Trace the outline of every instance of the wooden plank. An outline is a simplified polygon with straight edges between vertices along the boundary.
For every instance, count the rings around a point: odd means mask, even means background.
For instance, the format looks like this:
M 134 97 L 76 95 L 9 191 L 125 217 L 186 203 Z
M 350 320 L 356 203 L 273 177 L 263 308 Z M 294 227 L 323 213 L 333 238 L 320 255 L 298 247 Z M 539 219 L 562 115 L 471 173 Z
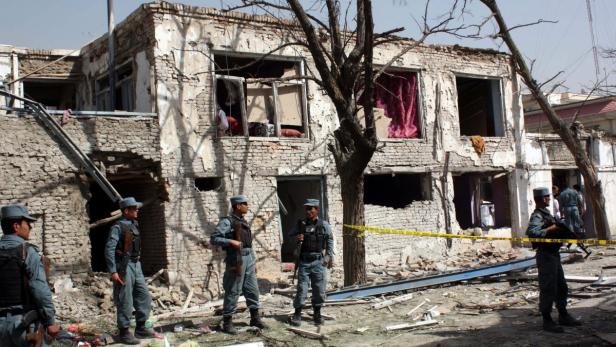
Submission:
M 188 294 L 187 298 L 182 307 L 182 311 L 185 311 L 190 303 L 194 294 L 194 292 L 193 288 L 190 288 L 190 290 Z
M 327 335 L 314 332 L 302 329 L 292 327 L 288 327 L 287 330 L 303 336 L 306 337 L 318 339 L 322 339 L 326 340 L 330 338 Z
M 380 309 L 391 306 L 392 305 L 406 301 L 407 301 L 413 298 L 413 294 L 409 292 L 409 294 L 402 295 L 394 298 L 377 303 L 371 306 L 374 309 Z
M 406 323 L 394 324 L 386 326 L 385 325 L 385 330 L 387 331 L 391 331 L 409 329 L 425 326 L 435 325 L 438 324 L 438 320 L 424 320 L 426 321 L 422 321 L 415 323 Z

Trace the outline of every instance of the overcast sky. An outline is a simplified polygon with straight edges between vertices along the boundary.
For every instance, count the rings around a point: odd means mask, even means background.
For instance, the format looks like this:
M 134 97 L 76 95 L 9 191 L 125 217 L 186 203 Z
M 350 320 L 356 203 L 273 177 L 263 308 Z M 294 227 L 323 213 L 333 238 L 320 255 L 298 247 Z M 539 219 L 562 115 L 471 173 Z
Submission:
M 563 78 L 570 91 L 576 92 L 591 85 L 596 78 L 586 0 L 498 0 L 509 26 L 532 22 L 539 19 L 559 21 L 555 24 L 544 24 L 515 30 L 514 36 L 523 53 L 530 59 L 535 59 L 534 70 L 537 80 L 542 81 L 563 70 Z M 4 0 L 0 14 L 0 43 L 22 47 L 45 48 L 77 48 L 105 33 L 107 29 L 106 0 L 28 0 L 10 1 Z M 408 29 L 402 35 L 417 38 L 419 33 L 414 18 L 419 20 L 423 14 L 425 0 L 373 0 L 375 24 L 377 32 L 402 26 Z M 612 23 L 616 17 L 616 0 L 590 0 L 595 36 L 598 48 L 616 48 L 616 26 Z M 447 36 L 434 36 L 428 42 L 507 50 L 491 39 L 477 40 L 463 40 Z M 146 1 L 130 0 L 114 0 L 114 13 L 117 23 Z M 465 19 L 466 23 L 479 22 L 487 13 L 478 0 L 473 0 Z M 183 0 L 187 4 L 218 8 L 236 4 L 237 0 Z M 444 13 L 453 1 L 435 0 L 430 8 L 431 19 L 437 20 L 436 16 Z M 602 74 L 614 74 L 614 59 L 604 59 L 599 53 L 599 68 Z M 316 2 L 306 0 L 306 5 Z

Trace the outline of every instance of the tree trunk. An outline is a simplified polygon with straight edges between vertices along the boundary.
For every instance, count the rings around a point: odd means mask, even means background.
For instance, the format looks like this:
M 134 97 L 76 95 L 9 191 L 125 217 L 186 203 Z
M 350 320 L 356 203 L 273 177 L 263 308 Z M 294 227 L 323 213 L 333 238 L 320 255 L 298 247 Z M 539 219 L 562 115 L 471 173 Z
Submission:
M 344 273 L 344 285 L 347 286 L 366 282 L 365 246 L 363 233 L 347 227 L 343 227 L 343 251 Z M 343 223 L 346 225 L 359 225 L 363 226 L 365 222 L 364 215 L 363 190 L 363 173 L 355 174 L 340 176 L 341 182 L 341 193 L 343 205 Z
M 540 107 L 548 119 L 554 130 L 560 137 L 574 157 L 577 166 L 584 179 L 586 188 L 589 194 L 593 207 L 594 218 L 597 232 L 597 236 L 601 239 L 610 239 L 611 235 L 605 210 L 605 200 L 603 196 L 601 181 L 598 178 L 597 170 L 581 142 L 579 137 L 556 113 L 550 104 L 537 82 L 533 77 L 522 55 L 510 34 L 508 26 L 506 24 L 498 6 L 495 0 L 481 0 L 481 2 L 491 10 L 499 29 L 499 35 L 510 50 L 517 69 L 520 75 L 538 103 Z

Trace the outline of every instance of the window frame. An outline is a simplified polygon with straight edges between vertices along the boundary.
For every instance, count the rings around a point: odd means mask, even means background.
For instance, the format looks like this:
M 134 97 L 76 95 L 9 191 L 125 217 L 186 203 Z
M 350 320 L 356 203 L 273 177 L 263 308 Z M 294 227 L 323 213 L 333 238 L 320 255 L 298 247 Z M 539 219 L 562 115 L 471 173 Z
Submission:
M 420 132 L 420 136 L 415 138 L 378 138 L 378 141 L 386 141 L 395 142 L 413 140 L 426 140 L 426 129 L 424 116 L 428 113 L 425 109 L 425 104 L 423 100 L 424 96 L 424 83 L 423 78 L 425 69 L 419 68 L 405 67 L 393 66 L 386 69 L 383 73 L 388 72 L 412 72 L 416 74 L 417 82 L 418 82 L 416 99 L 417 97 L 418 127 Z M 374 65 L 375 70 L 382 68 L 384 65 Z M 377 87 L 375 83 L 375 88 Z
M 129 59 L 121 64 L 117 65 L 114 72 L 115 74 L 115 82 L 114 93 L 116 93 L 119 88 L 122 96 L 126 95 L 130 97 L 125 101 L 123 96 L 122 100 L 122 108 L 128 108 L 122 111 L 133 112 L 136 107 L 136 99 L 135 80 L 136 76 L 135 69 L 135 65 L 133 59 Z M 109 97 L 110 88 L 108 74 L 100 74 L 94 81 L 94 97 L 93 99 L 96 110 L 101 111 L 116 111 L 115 105 L 110 105 L 111 101 Z M 121 79 L 119 79 L 118 73 L 125 69 L 130 64 L 131 74 Z M 101 81 L 105 81 L 106 86 L 103 88 L 100 87 Z M 104 108 L 101 108 L 99 100 L 103 100 Z M 129 107 L 124 107 L 125 104 Z
M 454 86 L 456 99 L 455 100 L 455 105 L 457 110 L 458 122 L 458 137 L 469 137 L 473 135 L 465 135 L 461 134 L 459 96 L 457 78 L 476 79 L 480 80 L 497 81 L 498 90 L 500 97 L 499 103 L 495 104 L 494 95 L 490 96 L 492 104 L 492 116 L 496 122 L 497 118 L 494 115 L 494 109 L 497 104 L 500 110 L 500 115 L 499 119 L 501 123 L 500 130 L 495 121 L 494 129 L 495 135 L 499 129 L 502 133 L 502 135 L 487 136 L 481 135 L 483 137 L 487 137 L 502 138 L 507 137 L 507 133 L 509 129 L 507 125 L 505 113 L 506 111 L 505 107 L 504 86 L 504 76 L 483 75 L 471 74 L 469 73 L 453 72 L 454 78 Z
M 262 59 L 266 61 L 274 62 L 278 61 L 291 62 L 298 64 L 300 76 L 305 76 L 306 72 L 305 59 L 298 57 L 271 55 L 264 58 L 262 54 L 238 52 L 218 51 L 211 51 L 210 67 L 212 74 L 212 95 L 213 119 L 215 120 L 218 115 L 217 108 L 217 82 L 220 80 L 228 80 L 241 84 L 239 96 L 242 101 L 240 103 L 241 107 L 242 135 L 224 135 L 220 137 L 228 138 L 240 136 L 254 138 L 265 138 L 272 139 L 277 138 L 301 140 L 310 138 L 310 130 L 307 98 L 308 92 L 308 80 L 305 78 L 300 78 L 283 81 L 272 81 L 272 95 L 274 131 L 274 137 L 252 136 L 249 135 L 248 122 L 248 116 L 246 106 L 246 96 L 244 92 L 247 83 L 245 77 L 226 75 L 216 73 L 215 56 L 225 55 L 232 58 L 255 59 Z M 301 93 L 300 102 L 300 106 L 301 118 L 304 136 L 300 138 L 285 137 L 281 136 L 281 123 L 279 118 L 278 89 L 282 85 L 298 85 Z

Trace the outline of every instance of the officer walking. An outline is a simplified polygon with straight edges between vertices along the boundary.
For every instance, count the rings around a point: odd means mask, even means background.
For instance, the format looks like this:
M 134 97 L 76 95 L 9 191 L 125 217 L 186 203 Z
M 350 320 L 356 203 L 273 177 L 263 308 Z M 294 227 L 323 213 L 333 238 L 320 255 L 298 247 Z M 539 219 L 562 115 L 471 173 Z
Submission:
M 562 214 L 561 214 L 565 224 L 574 232 L 579 235 L 582 231 L 582 221 L 580 215 L 580 208 L 583 204 L 583 202 L 578 194 L 573 188 L 567 188 L 561 192 L 559 196 L 559 201 Z
M 313 320 L 316 325 L 321 325 L 324 323 L 321 314 L 321 308 L 325 299 L 326 279 L 327 275 L 325 266 L 332 267 L 334 251 L 333 235 L 329 223 L 318 218 L 319 214 L 319 200 L 315 199 L 307 199 L 304 204 L 306 212 L 306 218 L 298 221 L 296 229 L 291 232 L 292 236 L 297 235 L 297 241 L 302 244 L 299 248 L 299 261 L 297 290 L 293 304 L 295 311 L 291 319 L 290 323 L 295 326 L 301 326 L 301 312 L 304 305 L 308 290 L 309 282 L 312 288 L 312 296 Z
M 558 243 L 533 243 L 533 248 L 537 248 L 536 255 L 540 293 L 539 302 L 539 310 L 543 317 L 543 329 L 549 332 L 560 333 L 564 332 L 563 328 L 555 323 L 550 316 L 554 302 L 559 313 L 559 324 L 563 326 L 578 326 L 582 323 L 570 316 L 566 309 L 568 289 L 560 259 L 559 250 L 562 244 Z M 559 238 L 558 232 L 562 230 L 556 223 L 548 208 L 550 200 L 550 192 L 548 188 L 535 188 L 533 192 L 536 208 L 531 215 L 527 231 L 527 235 L 532 238 Z
M 27 341 L 26 334 L 27 327 L 21 324 L 23 315 L 33 310 L 38 312 L 38 324 L 42 324 L 46 329 L 47 334 L 53 337 L 59 332 L 59 326 L 55 324 L 54 319 L 55 312 L 51 294 L 42 262 L 36 247 L 26 242 L 29 238 L 31 225 L 36 219 L 30 216 L 26 208 L 20 205 L 8 205 L 0 209 L 1 217 L 0 221 L 3 235 L 0 241 L 0 346 L 24 346 L 35 341 Z
M 211 236 L 211 243 L 223 247 L 226 251 L 226 268 L 223 279 L 224 296 L 223 311 L 223 331 L 230 334 L 238 334 L 232 322 L 232 316 L 235 312 L 239 296 L 243 293 L 251 316 L 250 325 L 262 329 L 266 328 L 259 315 L 259 292 L 256 274 L 256 257 L 252 248 L 252 235 L 249 224 L 244 217 L 248 211 L 248 199 L 242 195 L 237 195 L 230 198 L 232 209 L 231 215 L 221 218 L 214 232 Z
M 152 329 L 145 326 L 151 310 L 151 297 L 144 278 L 140 261 L 141 239 L 137 221 L 139 208 L 143 205 L 132 197 L 128 197 L 121 200 L 119 206 L 123 215 L 111 228 L 105 250 L 105 254 L 108 270 L 111 274 L 111 279 L 113 283 L 113 289 L 114 301 L 117 307 L 117 322 L 120 342 L 131 345 L 139 344 L 141 339 L 154 337 L 155 333 Z M 135 309 L 136 326 L 134 336 L 129 330 L 130 320 Z

